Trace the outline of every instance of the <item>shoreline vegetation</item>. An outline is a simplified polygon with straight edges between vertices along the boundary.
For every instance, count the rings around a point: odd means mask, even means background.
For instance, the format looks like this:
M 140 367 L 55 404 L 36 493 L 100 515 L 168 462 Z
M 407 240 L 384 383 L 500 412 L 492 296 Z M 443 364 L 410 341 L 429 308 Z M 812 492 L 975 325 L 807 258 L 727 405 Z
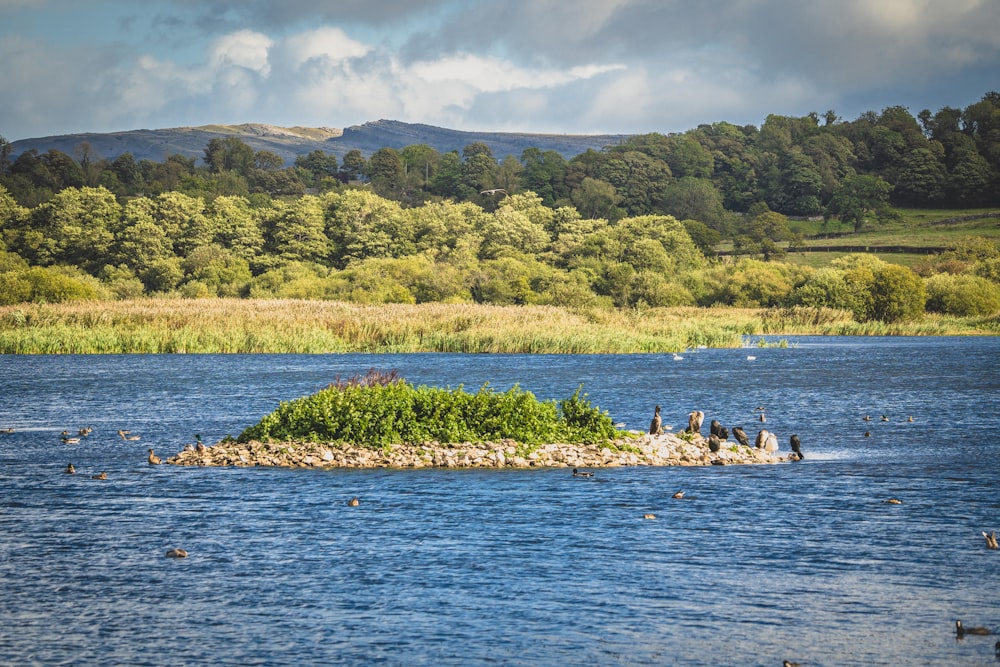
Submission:
M 96 301 L 0 306 L 0 354 L 323 353 L 413 353 L 417 352 L 579 354 L 618 353 L 669 353 L 697 347 L 734 348 L 745 346 L 748 337 L 793 335 L 898 336 L 967 335 L 1000 335 L 1000 315 L 977 317 L 927 315 L 917 321 L 856 323 L 849 311 L 810 307 L 777 308 L 689 307 L 635 309 L 567 308 L 548 306 L 501 306 L 465 303 L 385 304 L 368 305 L 314 300 L 213 298 L 207 299 L 145 298 L 120 301 Z
M 707 440 L 700 433 L 703 413 L 692 413 L 692 428 L 682 433 L 642 434 L 618 430 L 607 413 L 590 404 L 581 387 L 562 401 L 542 401 L 516 386 L 500 393 L 485 385 L 476 392 L 411 385 L 394 372 L 370 369 L 366 375 L 340 379 L 314 394 L 285 402 L 235 439 L 228 438 L 208 448 L 199 441 L 167 460 L 169 464 L 193 466 L 257 466 L 299 468 L 498 468 L 563 467 L 586 468 L 618 466 L 719 465 L 742 463 L 770 463 L 799 459 L 777 455 L 777 444 L 752 448 L 713 436 Z

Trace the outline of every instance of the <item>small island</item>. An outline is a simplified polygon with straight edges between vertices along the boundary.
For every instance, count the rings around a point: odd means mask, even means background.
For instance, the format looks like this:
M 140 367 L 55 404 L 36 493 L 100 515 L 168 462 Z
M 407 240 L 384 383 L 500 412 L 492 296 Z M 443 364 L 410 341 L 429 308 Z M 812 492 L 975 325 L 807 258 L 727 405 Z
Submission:
M 516 386 L 505 392 L 496 392 L 487 385 L 474 394 L 463 391 L 410 385 L 394 372 L 370 371 L 365 375 L 337 381 L 314 394 L 285 403 L 234 439 L 227 439 L 212 446 L 188 446 L 166 463 L 193 466 L 257 466 L 306 468 L 515 468 L 707 465 L 774 463 L 789 460 L 775 452 L 723 440 L 713 445 L 698 432 L 645 434 L 617 430 L 607 413 L 591 405 L 580 389 L 563 401 L 541 401 Z

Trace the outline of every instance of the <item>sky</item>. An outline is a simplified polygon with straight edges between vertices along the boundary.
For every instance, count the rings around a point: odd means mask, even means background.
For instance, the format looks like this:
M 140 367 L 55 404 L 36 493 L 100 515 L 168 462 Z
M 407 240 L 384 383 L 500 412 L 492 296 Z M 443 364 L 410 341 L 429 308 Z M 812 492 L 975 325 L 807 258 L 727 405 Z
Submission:
M 760 126 L 769 114 L 800 116 L 832 110 L 844 120 L 900 104 L 916 116 L 921 109 L 964 108 L 1000 87 L 1000 0 L 181 0 L 0 0 L 0 135 L 9 141 L 65 134 L 244 123 L 342 128 L 384 118 L 461 130 L 571 134 L 677 132 L 720 121 Z

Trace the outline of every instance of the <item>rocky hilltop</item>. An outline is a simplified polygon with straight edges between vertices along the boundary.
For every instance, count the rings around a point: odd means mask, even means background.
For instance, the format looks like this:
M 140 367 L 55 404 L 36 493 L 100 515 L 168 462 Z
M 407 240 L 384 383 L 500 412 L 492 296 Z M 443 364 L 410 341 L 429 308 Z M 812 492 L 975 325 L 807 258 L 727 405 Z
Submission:
M 462 131 L 390 120 L 379 120 L 342 129 L 297 127 L 287 128 L 264 124 L 216 125 L 149 130 L 143 129 L 108 133 L 84 133 L 25 139 L 12 142 L 11 159 L 30 149 L 43 153 L 53 149 L 75 156 L 85 142 L 94 155 L 111 160 L 128 151 L 138 160 L 146 159 L 160 162 L 173 153 L 201 159 L 209 140 L 216 138 L 236 137 L 257 150 L 270 151 L 282 157 L 289 166 L 299 156 L 317 149 L 341 158 L 350 150 L 359 149 L 366 157 L 383 146 L 398 149 L 414 144 L 426 144 L 442 153 L 462 149 L 471 143 L 482 142 L 488 144 L 498 161 L 509 155 L 519 157 L 525 148 L 535 147 L 543 151 L 554 150 L 568 159 L 589 149 L 597 150 L 620 142 L 630 135 L 574 135 Z
M 610 445 L 550 444 L 528 449 L 511 440 L 487 443 L 444 444 L 433 442 L 415 446 L 400 445 L 385 449 L 317 443 L 281 442 L 223 442 L 200 450 L 190 447 L 167 460 L 169 464 L 193 466 L 259 466 L 305 468 L 503 468 L 558 467 L 589 468 L 623 466 L 688 466 L 769 463 L 792 460 L 788 457 L 725 440 L 717 453 L 711 452 L 706 439 L 696 435 L 689 440 L 670 433 L 660 435 L 642 435 L 616 441 Z

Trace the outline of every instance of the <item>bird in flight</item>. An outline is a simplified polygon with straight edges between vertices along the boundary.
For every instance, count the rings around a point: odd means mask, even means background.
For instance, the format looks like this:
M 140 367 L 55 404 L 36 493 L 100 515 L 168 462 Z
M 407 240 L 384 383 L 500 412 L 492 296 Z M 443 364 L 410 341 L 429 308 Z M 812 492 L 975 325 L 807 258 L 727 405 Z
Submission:
M 501 188 L 490 189 L 481 191 L 480 194 L 485 195 L 489 194 L 490 195 L 494 195 L 498 193 L 502 193 L 506 196 L 509 196 L 509 193 L 505 189 Z

